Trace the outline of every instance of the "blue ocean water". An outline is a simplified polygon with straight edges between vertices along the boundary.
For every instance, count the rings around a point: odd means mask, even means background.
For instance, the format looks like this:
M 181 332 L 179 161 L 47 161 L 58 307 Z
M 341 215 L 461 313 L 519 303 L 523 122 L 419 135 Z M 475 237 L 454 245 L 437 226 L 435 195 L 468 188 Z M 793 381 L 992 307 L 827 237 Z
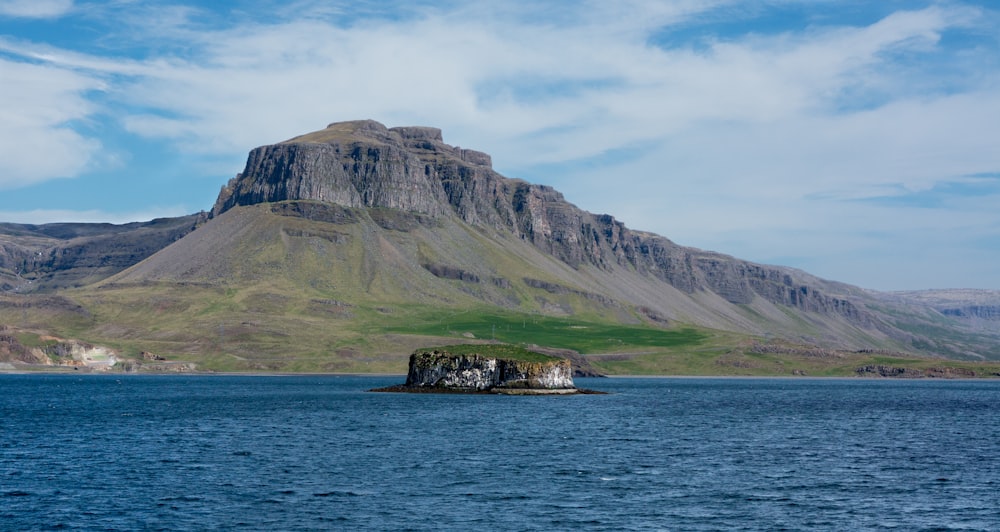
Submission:
M 394 530 L 486 529 L 495 530 L 605 529 L 735 530 L 816 529 L 1000 530 L 1000 382 L 770 379 L 578 379 L 578 385 L 613 393 L 561 397 L 368 393 L 369 388 L 399 383 L 402 377 L 332 377 L 0 375 L 0 529 L 143 530 L 147 529 Z

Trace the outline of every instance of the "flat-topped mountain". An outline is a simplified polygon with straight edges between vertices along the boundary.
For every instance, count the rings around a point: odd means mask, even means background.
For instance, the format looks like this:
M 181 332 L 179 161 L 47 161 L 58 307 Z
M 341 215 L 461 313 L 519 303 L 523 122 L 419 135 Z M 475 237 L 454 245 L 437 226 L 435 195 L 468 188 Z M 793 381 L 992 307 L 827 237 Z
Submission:
M 708 292 L 734 304 L 752 304 L 758 297 L 776 304 L 839 317 L 864 329 L 889 329 L 879 319 L 849 297 L 861 293 L 847 286 L 826 282 L 792 269 L 754 264 L 718 254 L 680 246 L 663 237 L 629 229 L 609 214 L 594 215 L 577 208 L 551 187 L 506 178 L 492 170 L 488 154 L 446 145 L 439 129 L 422 127 L 387 128 L 373 120 L 330 124 L 326 129 L 251 151 L 245 170 L 224 187 L 212 212 L 218 215 L 236 206 L 295 200 L 312 200 L 359 208 L 389 208 L 436 218 L 453 216 L 472 226 L 499 231 L 529 243 L 574 268 L 592 267 L 613 275 L 624 269 L 659 280 L 685 293 Z
M 440 130 L 426 127 L 389 128 L 371 120 L 329 124 L 325 129 L 250 151 L 245 168 L 223 187 L 209 215 L 153 224 L 164 229 L 148 239 L 120 238 L 130 231 L 105 229 L 81 257 L 105 256 L 109 241 L 118 244 L 115 256 L 134 257 L 130 264 L 113 261 L 69 297 L 95 321 L 81 326 L 79 315 L 72 318 L 76 330 L 91 328 L 96 340 L 107 338 L 155 352 L 175 352 L 216 359 L 219 368 L 357 370 L 364 367 L 397 368 L 405 351 L 427 343 L 427 337 L 473 341 L 495 339 L 623 357 L 644 357 L 684 337 L 696 345 L 726 336 L 719 349 L 730 356 L 775 339 L 816 348 L 872 353 L 920 353 L 971 359 L 1000 358 L 1000 333 L 919 298 L 874 292 L 818 278 L 793 268 L 763 265 L 676 244 L 665 237 L 628 228 L 609 214 L 591 214 L 571 204 L 553 188 L 503 176 L 493 170 L 489 154 L 445 144 Z M 52 228 L 7 225 L 0 228 L 7 254 L 0 257 L 9 297 L 18 278 L 46 278 L 29 253 L 51 254 L 65 244 L 44 235 Z M 564 331 L 554 335 L 550 320 L 564 320 Z M 750 367 L 759 362 L 732 359 L 733 368 Z M 32 301 L 18 300 L 15 309 L 31 307 Z M 157 323 L 131 317 L 134 310 Z M 62 263 L 66 272 L 74 271 L 72 261 Z

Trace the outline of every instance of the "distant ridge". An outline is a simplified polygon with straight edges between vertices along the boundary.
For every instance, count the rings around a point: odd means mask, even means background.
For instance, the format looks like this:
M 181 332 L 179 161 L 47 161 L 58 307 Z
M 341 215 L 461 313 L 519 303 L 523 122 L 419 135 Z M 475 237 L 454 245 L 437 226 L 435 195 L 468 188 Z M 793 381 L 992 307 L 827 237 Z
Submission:
M 38 290 L 49 292 L 60 289 L 84 286 L 101 280 L 139 262 L 186 235 L 208 219 L 207 212 L 175 218 L 166 218 L 120 225 L 97 223 L 57 223 L 38 225 L 0 223 L 0 292 L 29 293 Z

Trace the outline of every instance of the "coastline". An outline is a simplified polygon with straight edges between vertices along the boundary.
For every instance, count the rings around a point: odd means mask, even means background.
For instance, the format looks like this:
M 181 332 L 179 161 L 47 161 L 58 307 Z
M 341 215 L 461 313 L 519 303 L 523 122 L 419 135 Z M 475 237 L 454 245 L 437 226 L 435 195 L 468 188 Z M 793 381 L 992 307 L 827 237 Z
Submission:
M 110 376 L 121 377 L 144 376 L 183 376 L 206 377 L 216 376 L 269 377 L 397 377 L 405 378 L 407 373 L 383 372 L 370 373 L 352 372 L 222 372 L 201 371 L 179 372 L 130 372 L 75 370 L 70 367 L 47 366 L 34 369 L 18 365 L 11 368 L 0 368 L 0 375 Z M 717 379 L 747 380 L 758 379 L 781 380 L 838 380 L 861 381 L 972 381 L 1000 381 L 1000 376 L 986 375 L 979 377 L 884 377 L 862 376 L 821 376 L 799 375 L 706 375 L 662 374 L 615 374 L 596 377 L 580 377 L 596 379 Z M 497 392 L 485 392 L 493 395 Z

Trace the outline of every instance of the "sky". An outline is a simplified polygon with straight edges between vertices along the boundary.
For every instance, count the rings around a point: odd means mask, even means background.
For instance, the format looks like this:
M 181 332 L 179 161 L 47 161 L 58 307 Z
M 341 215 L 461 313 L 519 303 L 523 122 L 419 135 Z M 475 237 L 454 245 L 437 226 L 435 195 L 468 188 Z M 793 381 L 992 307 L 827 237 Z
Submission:
M 681 244 L 763 263 L 796 267 L 825 278 L 878 290 L 953 288 L 1000 289 L 1000 4 L 992 1 L 830 0 L 415 1 L 327 0 L 168 1 L 0 0 L 0 221 L 21 223 L 142 221 L 209 210 L 223 184 L 243 168 L 248 151 L 345 120 L 374 119 L 390 127 L 416 125 L 442 128 L 445 142 L 489 153 L 501 174 L 554 187 L 585 211 L 612 214 L 632 229 L 654 232 Z

